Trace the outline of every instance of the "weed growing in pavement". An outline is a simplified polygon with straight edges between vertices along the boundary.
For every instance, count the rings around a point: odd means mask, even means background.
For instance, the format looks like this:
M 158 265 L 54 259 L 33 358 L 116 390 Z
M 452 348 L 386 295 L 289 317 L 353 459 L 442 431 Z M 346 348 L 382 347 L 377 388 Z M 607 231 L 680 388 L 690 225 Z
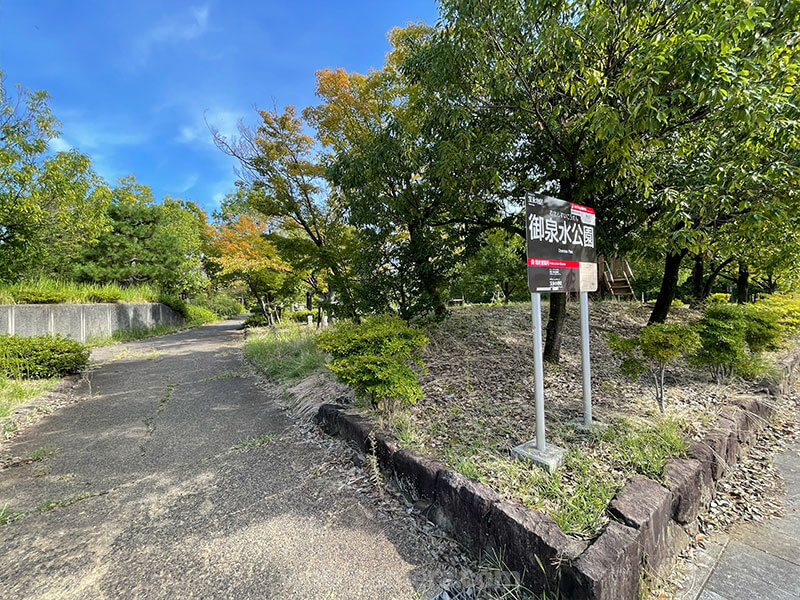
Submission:
M 238 451 L 242 451 L 254 448 L 258 448 L 274 440 L 276 436 L 275 434 L 269 433 L 259 437 L 251 438 L 242 441 L 232 447 L 232 450 Z
M 41 512 L 47 512 L 54 509 L 67 507 L 75 503 L 92 497 L 96 495 L 90 492 L 84 492 L 62 500 L 49 500 L 44 502 L 37 507 L 37 510 Z
M 39 464 L 33 468 L 32 473 L 33 476 L 38 478 L 39 477 L 45 476 L 49 474 L 51 470 L 50 466 L 46 464 Z
M 374 431 L 371 431 L 368 436 L 369 444 L 371 451 L 367 453 L 366 458 L 370 471 L 369 476 L 372 484 L 382 496 L 384 487 L 385 482 L 380 467 L 375 449 L 376 441 Z
M 40 447 L 31 454 L 28 460 L 33 461 L 37 461 L 42 460 L 46 458 L 50 458 L 54 457 L 57 453 L 57 449 L 55 448 Z
M 0 525 L 8 525 L 20 520 L 25 514 L 14 510 L 9 508 L 7 504 L 0 507 Z

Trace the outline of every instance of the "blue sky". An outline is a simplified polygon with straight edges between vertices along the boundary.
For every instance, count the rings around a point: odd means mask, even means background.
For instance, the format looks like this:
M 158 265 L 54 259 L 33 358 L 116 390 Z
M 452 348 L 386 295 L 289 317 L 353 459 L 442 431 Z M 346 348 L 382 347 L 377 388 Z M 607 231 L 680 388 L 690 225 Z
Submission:
M 193 2 L 138 0 L 132 3 L 113 0 L 0 0 L 0 67 L 5 73 L 7 86 L 19 83 L 29 89 L 46 89 L 52 96 L 51 108 L 61 122 L 62 137 L 50 144 L 55 151 L 75 146 L 91 156 L 96 170 L 110 183 L 133 172 L 141 183 L 151 186 L 157 199 L 167 194 L 194 200 L 210 212 L 234 185 L 233 161 L 214 147 L 203 116 L 223 133 L 233 132 L 239 119 L 254 123 L 254 105 L 265 108 L 292 104 L 300 108 L 317 102 L 313 94 L 315 69 L 340 66 L 358 72 L 381 67 L 388 46 L 385 33 L 392 27 L 421 19 L 434 24 L 438 13 L 434 0 L 376 1 L 207 1 Z

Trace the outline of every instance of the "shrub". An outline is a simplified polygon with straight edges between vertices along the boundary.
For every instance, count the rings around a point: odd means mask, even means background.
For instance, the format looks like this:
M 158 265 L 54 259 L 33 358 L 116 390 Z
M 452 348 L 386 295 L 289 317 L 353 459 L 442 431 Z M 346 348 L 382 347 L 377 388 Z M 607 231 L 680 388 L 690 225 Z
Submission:
M 243 312 L 243 308 L 240 302 L 223 293 L 213 294 L 214 295 L 207 294 L 198 296 L 191 300 L 191 304 L 205 308 L 222 318 L 228 318 L 236 316 Z
M 244 326 L 249 328 L 250 327 L 254 328 L 257 327 L 266 327 L 270 325 L 267 317 L 260 313 L 253 313 L 246 318 L 244 322 Z
M 696 362 L 708 366 L 715 381 L 722 382 L 735 371 L 745 377 L 755 377 L 766 368 L 762 361 L 757 360 L 758 355 L 765 350 L 776 349 L 785 331 L 781 323 L 781 312 L 768 304 L 744 305 L 717 303 L 708 306 L 698 325 L 701 343 L 700 349 L 695 357 Z
M 733 372 L 734 366 L 745 358 L 747 347 L 745 339 L 745 328 L 740 307 L 736 305 L 720 303 L 716 303 L 708 306 L 698 325 L 698 331 L 700 338 L 700 347 L 693 361 L 708 367 L 715 381 L 722 382 Z
M 3 335 L 0 339 L 0 376 L 27 379 L 39 379 L 66 375 L 78 372 L 87 365 L 89 358 L 89 349 L 83 344 L 66 338 L 45 336 L 22 337 Z
M 766 307 L 773 310 L 777 313 L 780 327 L 785 335 L 792 334 L 800 330 L 800 297 L 792 294 L 774 294 L 766 296 L 759 300 L 757 306 Z
M 305 310 L 298 311 L 287 311 L 282 314 L 282 318 L 285 320 L 289 320 L 293 322 L 302 323 L 307 323 L 308 317 L 309 316 L 315 317 L 315 311 Z
M 158 301 L 168 306 L 188 320 L 188 315 L 187 304 L 183 300 L 176 296 L 163 294 L 158 297 Z
M 358 395 L 369 397 L 374 405 L 386 400 L 397 400 L 411 404 L 423 396 L 416 372 L 411 367 L 412 363 L 422 366 L 421 351 L 428 341 L 422 330 L 409 326 L 397 317 L 387 315 L 370 318 L 359 324 L 345 322 L 318 336 L 318 346 L 332 355 L 332 361 L 328 366 L 337 376 L 340 381 L 353 387 Z
M 210 323 L 219 320 L 216 314 L 206 308 L 192 305 L 186 305 L 186 310 L 185 317 L 188 325 L 198 325 L 206 323 Z
M 709 303 L 730 303 L 730 294 L 722 293 L 715 293 L 710 295 L 708 299 Z
M 784 333 L 780 323 L 780 314 L 777 310 L 766 305 L 758 304 L 746 304 L 739 307 L 741 312 L 745 329 L 745 341 L 750 351 L 754 353 L 758 353 L 768 350 L 775 350 Z
M 660 324 L 656 323 L 643 328 L 638 336 L 623 339 L 617 333 L 608 333 L 607 338 L 609 347 L 623 357 L 621 369 L 624 374 L 636 379 L 640 378 L 644 373 L 648 373 L 654 385 L 654 392 L 660 411 L 664 413 L 664 380 L 666 367 L 678 358 L 689 354 L 695 350 L 699 344 L 698 333 L 689 326 L 674 324 Z

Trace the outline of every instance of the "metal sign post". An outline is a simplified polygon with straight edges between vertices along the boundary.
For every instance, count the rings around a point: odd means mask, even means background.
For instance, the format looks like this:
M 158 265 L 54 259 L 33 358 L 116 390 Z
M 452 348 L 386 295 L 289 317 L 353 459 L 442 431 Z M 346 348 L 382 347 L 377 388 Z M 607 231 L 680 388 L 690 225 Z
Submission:
M 583 426 L 589 429 L 592 425 L 591 375 L 589 341 L 588 292 L 582 291 L 579 293 L 580 305 L 581 347 L 581 359 L 582 371 L 583 391 L 584 413 Z
M 553 445 L 547 446 L 545 439 L 544 393 L 541 321 L 541 292 L 562 293 L 579 292 L 581 311 L 581 346 L 584 408 L 584 425 L 588 426 L 592 424 L 588 314 L 588 292 L 597 290 L 597 271 L 595 245 L 595 211 L 588 207 L 537 194 L 529 194 L 526 198 L 526 226 L 528 283 L 531 294 L 534 365 L 534 393 L 536 417 L 536 438 L 514 448 L 512 455 L 530 460 L 550 470 L 557 468 L 563 460 L 565 451 Z
M 535 404 L 536 426 L 536 449 L 541 452 L 546 452 L 544 405 L 543 366 L 542 339 L 541 312 L 541 293 L 531 293 L 532 321 L 533 347 L 534 371 L 534 388 Z

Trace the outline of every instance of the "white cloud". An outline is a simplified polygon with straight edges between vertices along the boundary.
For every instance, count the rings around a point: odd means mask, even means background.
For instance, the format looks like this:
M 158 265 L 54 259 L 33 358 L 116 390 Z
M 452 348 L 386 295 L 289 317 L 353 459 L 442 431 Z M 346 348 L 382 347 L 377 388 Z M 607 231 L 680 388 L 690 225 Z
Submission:
M 238 136 L 238 126 L 243 117 L 240 112 L 226 109 L 206 110 L 204 114 L 196 119 L 195 123 L 181 126 L 175 140 L 181 143 L 191 144 L 199 140 L 209 145 L 214 146 L 212 134 L 209 127 L 215 130 L 228 141 Z
M 189 190 L 193 188 L 199 179 L 199 175 L 196 173 L 190 173 L 184 180 L 182 184 L 176 186 L 177 193 L 184 193 Z
M 69 143 L 62 137 L 58 137 L 56 138 L 52 138 L 48 143 L 49 148 L 54 152 L 68 152 L 74 147 Z
M 162 20 L 144 33 L 139 39 L 136 45 L 137 62 L 140 66 L 147 61 L 151 52 L 156 46 L 194 40 L 203 35 L 208 29 L 210 9 L 209 4 L 191 7 L 188 14 L 183 14 Z

